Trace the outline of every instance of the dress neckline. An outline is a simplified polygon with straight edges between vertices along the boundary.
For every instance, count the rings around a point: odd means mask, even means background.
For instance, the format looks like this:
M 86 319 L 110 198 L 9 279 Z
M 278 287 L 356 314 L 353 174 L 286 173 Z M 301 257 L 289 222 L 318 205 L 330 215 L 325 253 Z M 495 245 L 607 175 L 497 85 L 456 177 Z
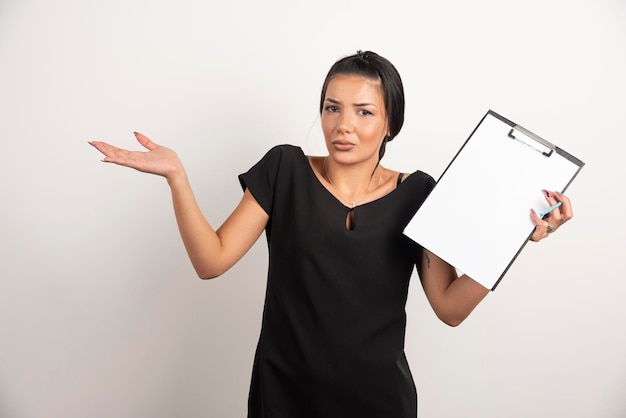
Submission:
M 375 199 L 359 204 L 352 208 L 345 204 L 332 193 L 320 180 L 313 167 L 312 167 L 310 158 L 312 157 L 305 154 L 301 147 L 299 147 L 300 153 L 304 160 L 306 164 L 310 174 L 314 177 L 315 181 L 319 186 L 328 195 L 338 204 L 342 207 L 348 210 L 352 210 L 374 204 L 386 199 L 389 196 L 394 194 L 409 178 L 414 177 L 410 174 L 406 174 L 404 180 L 400 181 L 399 184 L 396 180 L 396 186 L 392 190 L 385 194 Z M 400 176 L 404 175 L 403 173 L 399 173 Z

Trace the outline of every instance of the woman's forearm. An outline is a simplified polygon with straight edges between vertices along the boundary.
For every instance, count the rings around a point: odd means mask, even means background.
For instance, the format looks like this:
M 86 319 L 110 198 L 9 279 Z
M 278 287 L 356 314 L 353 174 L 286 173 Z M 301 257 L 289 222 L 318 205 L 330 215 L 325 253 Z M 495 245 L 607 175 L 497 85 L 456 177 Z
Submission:
M 459 277 L 455 268 L 428 250 L 424 249 L 420 272 L 420 276 L 425 293 L 436 315 L 445 323 L 451 326 L 456 326 L 463 322 L 489 292 L 489 290 L 465 274 Z
M 210 278 L 218 276 L 222 272 L 219 266 L 221 247 L 220 238 L 201 212 L 184 169 L 182 167 L 175 173 L 167 178 L 170 188 L 175 216 L 180 234 L 190 260 L 198 276 L 202 278 Z

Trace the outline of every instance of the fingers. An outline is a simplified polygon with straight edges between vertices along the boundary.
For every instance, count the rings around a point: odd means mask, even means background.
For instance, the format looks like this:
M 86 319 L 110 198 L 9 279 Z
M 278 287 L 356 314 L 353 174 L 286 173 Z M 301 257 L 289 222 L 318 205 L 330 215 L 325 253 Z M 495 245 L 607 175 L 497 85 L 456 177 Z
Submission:
M 157 144 L 156 144 L 143 134 L 136 132 L 134 132 L 135 137 L 142 146 L 151 151 L 159 147 L 158 146 Z
M 536 225 L 533 233 L 531 237 L 531 241 L 537 242 L 545 238 L 556 229 L 555 225 L 551 224 L 539 217 L 535 211 L 531 208 L 531 214 L 530 214 L 532 222 Z
M 93 146 L 105 155 L 107 156 L 111 156 L 117 153 L 121 153 L 123 154 L 128 153 L 131 151 L 124 150 L 101 141 L 88 141 L 89 144 Z M 151 151 L 159 147 L 160 146 L 156 144 L 143 134 L 137 132 L 133 132 L 137 140 L 142 146 Z
M 103 162 L 110 163 L 135 169 L 142 172 L 160 175 L 167 177 L 181 172 L 182 166 L 178 157 L 175 152 L 165 147 L 157 145 L 144 135 L 139 133 L 135 132 L 135 136 L 137 140 L 147 151 L 131 151 L 119 148 L 104 142 L 98 141 L 89 141 L 89 144 L 93 146 L 100 151 L 104 155 Z
M 101 141 L 88 141 L 88 143 L 100 151 L 100 152 L 106 156 L 101 161 L 123 165 L 131 165 L 131 160 L 137 160 L 132 156 L 138 153 L 123 149 L 122 149 Z M 133 132 L 138 142 L 144 147 L 150 151 L 151 151 L 160 147 L 144 135 L 137 132 Z
M 117 147 L 101 141 L 88 141 L 88 143 L 102 153 L 105 157 L 100 161 L 129 167 L 136 168 L 138 158 L 136 155 L 141 153 L 131 151 L 123 149 Z
M 569 198 L 561 193 L 557 192 L 553 192 L 558 201 L 562 202 L 560 209 L 560 213 L 564 222 L 570 220 L 573 216 L 573 212 L 571 202 Z
M 559 192 L 543 190 L 544 196 L 548 204 L 551 206 L 561 201 L 561 205 L 547 214 L 543 218 L 539 217 L 535 211 L 531 209 L 531 219 L 536 226 L 531 238 L 532 241 L 538 241 L 545 238 L 550 234 L 554 232 L 562 225 L 573 217 L 573 212 L 571 203 L 569 198 Z
M 120 156 L 124 152 L 128 153 L 128 151 L 119 148 L 111 145 L 107 143 L 99 141 L 88 141 L 88 143 L 101 152 L 105 156 L 102 161 L 109 162 L 116 156 Z
M 553 210 L 545 216 L 542 219 L 557 224 L 556 228 L 569 220 L 573 217 L 573 213 L 570 199 L 561 193 L 556 191 L 552 191 L 543 190 L 544 195 L 548 204 L 553 205 L 560 202 L 561 206 Z

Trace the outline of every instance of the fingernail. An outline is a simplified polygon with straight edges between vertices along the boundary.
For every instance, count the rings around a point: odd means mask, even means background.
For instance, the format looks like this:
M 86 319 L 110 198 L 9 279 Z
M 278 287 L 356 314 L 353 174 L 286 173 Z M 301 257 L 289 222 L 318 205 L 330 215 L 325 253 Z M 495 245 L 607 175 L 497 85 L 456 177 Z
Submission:
M 549 198 L 553 197 L 552 196 L 552 195 L 549 191 L 545 190 L 542 190 L 545 195 Z
M 138 135 L 138 132 L 134 131 L 133 133 L 135 136 Z

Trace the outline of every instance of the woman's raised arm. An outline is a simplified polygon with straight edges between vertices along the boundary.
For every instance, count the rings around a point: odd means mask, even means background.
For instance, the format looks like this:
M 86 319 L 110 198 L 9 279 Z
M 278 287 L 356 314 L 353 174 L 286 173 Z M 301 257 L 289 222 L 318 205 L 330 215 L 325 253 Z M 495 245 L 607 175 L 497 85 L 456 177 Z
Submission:
M 182 164 L 175 152 L 165 147 L 158 145 L 142 134 L 135 133 L 136 139 L 148 151 L 144 152 L 124 150 L 101 141 L 88 142 L 106 156 L 102 161 L 136 169 L 136 170 L 165 177 L 170 187 L 175 215 L 180 233 L 191 262 L 199 277 L 205 279 L 217 277 L 229 269 L 247 252 L 262 233 L 267 223 L 269 217 L 247 189 L 239 204 L 219 229 L 214 230 L 202 213 L 198 205 Z

